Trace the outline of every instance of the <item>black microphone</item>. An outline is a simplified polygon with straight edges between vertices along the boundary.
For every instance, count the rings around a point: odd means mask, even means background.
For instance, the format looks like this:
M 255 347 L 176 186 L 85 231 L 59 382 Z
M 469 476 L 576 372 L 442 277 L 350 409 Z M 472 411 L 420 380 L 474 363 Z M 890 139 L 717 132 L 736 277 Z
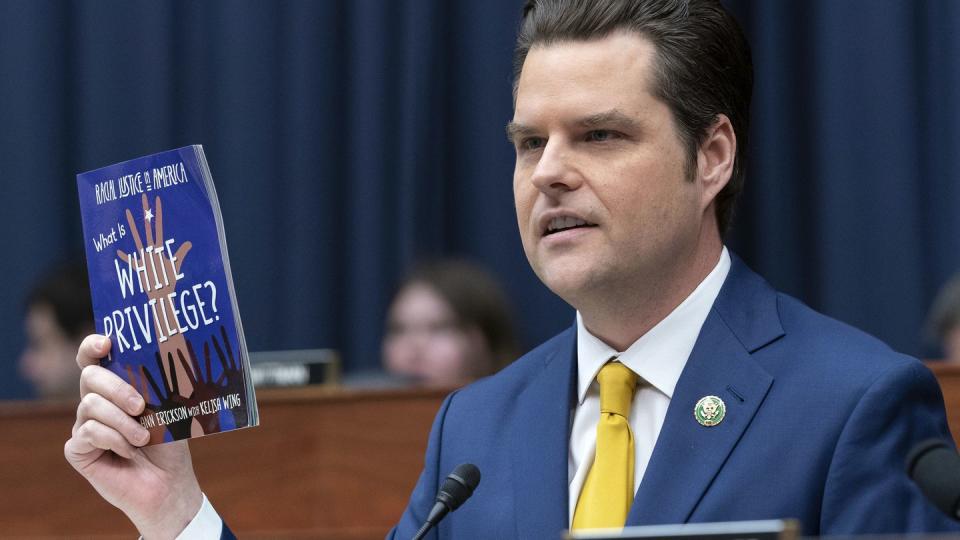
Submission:
M 473 464 L 466 463 L 458 466 L 449 474 L 442 484 L 436 497 L 436 501 L 428 516 L 426 521 L 413 538 L 413 540 L 421 540 L 431 528 L 437 524 L 447 514 L 459 508 L 473 493 L 480 481 L 480 470 Z
M 907 475 L 917 484 L 928 499 L 943 512 L 955 520 L 960 520 L 960 461 L 960 455 L 949 445 L 941 440 L 931 439 L 917 444 L 911 451 L 906 459 Z

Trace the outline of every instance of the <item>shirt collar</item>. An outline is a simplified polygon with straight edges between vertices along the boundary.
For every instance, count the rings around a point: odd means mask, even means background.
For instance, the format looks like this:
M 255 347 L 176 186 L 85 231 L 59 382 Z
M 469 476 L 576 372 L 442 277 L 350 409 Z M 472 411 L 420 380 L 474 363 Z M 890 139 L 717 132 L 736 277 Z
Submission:
M 713 269 L 687 298 L 682 301 L 674 310 L 624 351 L 617 351 L 589 332 L 584 325 L 580 312 L 576 313 L 578 373 L 578 398 L 581 405 L 598 371 L 609 359 L 616 357 L 649 385 L 670 398 L 700 332 L 702 326 L 729 272 L 731 261 L 727 248 L 723 247 L 719 260 Z

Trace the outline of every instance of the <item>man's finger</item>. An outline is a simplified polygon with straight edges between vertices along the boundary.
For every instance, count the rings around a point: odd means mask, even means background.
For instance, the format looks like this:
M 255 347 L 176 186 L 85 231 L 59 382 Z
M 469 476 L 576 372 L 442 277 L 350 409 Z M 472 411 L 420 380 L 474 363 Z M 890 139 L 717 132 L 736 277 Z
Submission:
M 99 360 L 107 356 L 110 349 L 110 339 L 105 336 L 97 334 L 91 334 L 84 338 L 79 347 L 76 359 L 78 366 L 82 369 L 90 365 L 95 365 L 99 364 Z
M 75 434 L 69 439 L 68 439 L 64 446 L 64 454 L 68 462 L 78 471 L 82 472 L 86 465 L 97 459 L 100 455 L 89 455 L 95 451 L 100 452 L 100 450 L 95 448 L 88 442 L 77 439 Z
M 97 393 L 89 393 L 82 398 L 77 410 L 77 418 L 72 435 L 77 435 L 79 429 L 89 420 L 94 420 L 120 433 L 131 445 L 142 446 L 149 441 L 149 432 L 130 416 L 127 412 Z
M 145 406 L 144 398 L 134 388 L 111 371 L 96 365 L 92 365 L 84 368 L 81 373 L 80 383 L 81 391 L 81 398 L 85 398 L 90 393 L 98 394 L 130 415 L 136 415 L 141 413 Z
M 78 456 L 97 450 L 108 450 L 128 459 L 133 458 L 136 450 L 119 432 L 93 419 L 85 421 L 77 431 L 76 435 L 71 440 L 75 443 L 71 449 Z

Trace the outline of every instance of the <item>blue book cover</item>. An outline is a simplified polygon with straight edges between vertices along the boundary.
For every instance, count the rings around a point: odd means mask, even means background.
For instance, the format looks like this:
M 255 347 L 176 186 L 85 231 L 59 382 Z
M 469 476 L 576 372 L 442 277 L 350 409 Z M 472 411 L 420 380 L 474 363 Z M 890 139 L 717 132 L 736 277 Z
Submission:
M 138 158 L 77 175 L 87 263 L 97 332 L 109 336 L 113 347 L 101 364 L 135 386 L 148 404 L 138 421 L 151 432 L 150 445 L 258 425 L 257 405 L 249 369 L 249 359 L 235 296 L 221 216 L 212 179 L 201 145 L 195 145 Z

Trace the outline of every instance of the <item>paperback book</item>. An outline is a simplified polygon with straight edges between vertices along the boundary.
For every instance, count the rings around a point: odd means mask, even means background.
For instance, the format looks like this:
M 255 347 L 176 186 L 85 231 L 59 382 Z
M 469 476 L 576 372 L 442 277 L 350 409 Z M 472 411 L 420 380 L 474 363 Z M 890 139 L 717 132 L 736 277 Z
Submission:
M 151 432 L 150 445 L 258 425 L 259 419 L 246 346 L 232 280 L 221 212 L 202 147 L 195 145 L 138 158 L 77 175 L 81 212 L 96 331 L 111 338 L 111 350 L 101 364 L 134 386 L 146 400 L 146 410 L 137 420 Z

